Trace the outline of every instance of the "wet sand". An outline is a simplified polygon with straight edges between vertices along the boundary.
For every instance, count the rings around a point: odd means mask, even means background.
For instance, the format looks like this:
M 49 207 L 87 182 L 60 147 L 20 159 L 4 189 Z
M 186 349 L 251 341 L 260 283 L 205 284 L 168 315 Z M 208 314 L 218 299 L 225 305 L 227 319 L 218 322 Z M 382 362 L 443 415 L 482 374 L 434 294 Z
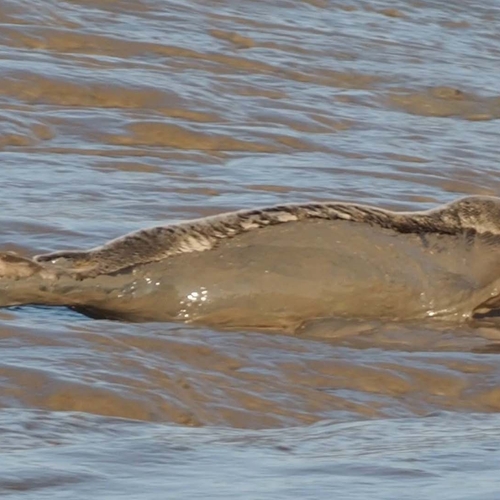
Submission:
M 272 4 L 260 2 L 103 2 L 80 0 L 67 3 L 5 2 L 0 11 L 0 40 L 2 52 L 0 128 L 1 249 L 31 254 L 69 248 L 88 248 L 133 230 L 236 209 L 313 200 L 352 200 L 393 209 L 421 210 L 469 194 L 500 194 L 498 159 L 500 103 L 498 81 L 499 9 L 493 0 L 474 5 L 376 1 L 351 4 L 319 0 Z M 496 500 L 500 402 L 498 358 L 500 335 L 496 318 L 460 325 L 422 321 L 401 324 L 382 320 L 318 320 L 292 335 L 246 328 L 223 331 L 205 326 L 92 320 L 63 308 L 23 307 L 0 311 L 0 439 L 0 492 L 10 498 L 110 498 L 234 498 L 237 486 L 239 498 L 331 498 L 332 491 L 353 499 L 448 498 Z

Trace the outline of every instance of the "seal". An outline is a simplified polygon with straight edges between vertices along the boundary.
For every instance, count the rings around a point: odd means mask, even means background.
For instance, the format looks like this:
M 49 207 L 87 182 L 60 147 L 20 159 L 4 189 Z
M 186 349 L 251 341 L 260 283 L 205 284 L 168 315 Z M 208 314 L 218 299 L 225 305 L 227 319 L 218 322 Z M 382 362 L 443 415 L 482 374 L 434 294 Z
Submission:
M 0 307 L 28 304 L 35 304 L 70 307 L 93 317 L 135 321 L 180 321 L 224 327 L 266 328 L 294 331 L 305 322 L 324 317 L 373 318 L 398 321 L 440 319 L 462 322 L 500 308 L 500 197 L 469 196 L 427 211 L 399 212 L 355 203 L 333 202 L 294 204 L 240 211 L 137 231 L 89 250 L 62 251 L 39 255 L 33 259 L 9 253 L 0 254 Z
M 71 267 L 77 277 L 83 279 L 116 272 L 135 265 L 158 261 L 181 253 L 205 251 L 214 248 L 220 240 L 237 237 L 243 233 L 277 225 L 306 220 L 342 220 L 367 224 L 393 230 L 400 233 L 414 233 L 421 234 L 436 233 L 454 235 L 468 231 L 480 234 L 500 235 L 500 202 L 498 198 L 482 196 L 469 196 L 429 211 L 395 212 L 361 204 L 333 202 L 281 205 L 260 209 L 244 210 L 190 221 L 174 225 L 160 226 L 134 232 L 88 251 L 62 251 L 35 256 L 35 262 L 49 262 Z

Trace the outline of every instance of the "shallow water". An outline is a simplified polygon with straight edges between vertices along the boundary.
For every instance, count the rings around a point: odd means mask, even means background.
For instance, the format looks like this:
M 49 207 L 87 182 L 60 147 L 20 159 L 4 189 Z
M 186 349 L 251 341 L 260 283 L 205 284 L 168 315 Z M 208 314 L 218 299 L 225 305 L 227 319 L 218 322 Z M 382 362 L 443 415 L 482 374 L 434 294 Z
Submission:
M 498 166 L 500 101 L 498 82 L 500 9 L 495 1 L 451 3 L 429 1 L 341 3 L 322 0 L 269 2 L 51 1 L 5 1 L 1 3 L 0 144 L 1 247 L 30 253 L 91 246 L 140 227 L 241 208 L 285 202 L 328 199 L 355 200 L 390 208 L 424 209 L 464 194 L 500 194 Z M 500 370 L 498 362 L 500 331 L 494 322 L 462 326 L 349 321 L 318 322 L 296 336 L 252 331 L 221 331 L 176 324 L 93 321 L 63 309 L 21 308 L 0 311 L 0 492 L 11 498 L 212 498 L 332 498 L 389 498 L 497 499 L 500 488 L 497 477 L 500 442 Z
M 67 498 L 69 490 L 77 497 L 93 496 L 109 498 L 204 498 L 231 499 L 235 497 L 284 499 L 293 498 L 316 499 L 339 495 L 343 498 L 413 499 L 416 492 L 423 492 L 431 498 L 496 500 L 500 486 L 498 475 L 499 448 L 494 444 L 498 437 L 498 417 L 473 414 L 468 416 L 446 413 L 421 419 L 381 420 L 336 424 L 330 422 L 309 426 L 306 440 L 303 428 L 271 429 L 259 431 L 236 431 L 232 429 L 189 428 L 136 422 L 81 414 L 12 413 L 5 411 L 0 422 L 0 428 L 8 430 L 3 446 L 6 452 L 15 451 L 3 471 L 11 477 L 3 482 L 6 491 L 31 499 L 45 498 L 44 493 L 54 499 Z M 27 482 L 37 486 L 26 491 Z M 47 464 L 47 469 L 40 470 L 40 463 Z

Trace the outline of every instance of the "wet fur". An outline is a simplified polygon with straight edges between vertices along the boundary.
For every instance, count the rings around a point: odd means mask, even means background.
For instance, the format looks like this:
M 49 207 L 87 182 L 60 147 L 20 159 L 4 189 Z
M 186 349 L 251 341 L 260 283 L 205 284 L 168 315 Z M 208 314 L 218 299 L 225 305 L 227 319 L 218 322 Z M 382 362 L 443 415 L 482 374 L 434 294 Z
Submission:
M 104 245 L 87 251 L 64 251 L 35 256 L 35 262 L 51 262 L 55 265 L 64 267 L 77 278 L 82 279 L 117 272 L 135 265 L 158 261 L 182 253 L 204 251 L 214 248 L 220 240 L 234 237 L 246 232 L 269 226 L 308 220 L 343 220 L 377 226 L 403 233 L 416 233 L 422 235 L 433 233 L 454 235 L 467 233 L 500 236 L 500 199 L 492 197 L 470 196 L 428 211 L 412 212 L 396 212 L 358 204 L 337 202 L 325 202 L 276 206 L 267 208 L 238 211 L 176 224 L 141 230 L 111 241 Z

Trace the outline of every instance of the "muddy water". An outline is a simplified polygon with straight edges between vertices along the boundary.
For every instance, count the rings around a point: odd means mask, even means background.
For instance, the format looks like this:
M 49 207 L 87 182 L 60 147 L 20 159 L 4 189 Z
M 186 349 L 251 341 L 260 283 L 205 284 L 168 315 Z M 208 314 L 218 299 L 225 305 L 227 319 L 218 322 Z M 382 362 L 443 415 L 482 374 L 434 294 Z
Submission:
M 323 0 L 287 2 L 172 1 L 0 1 L 0 147 L 1 247 L 31 253 L 90 246 L 137 228 L 233 209 L 284 202 L 328 199 L 355 200 L 391 208 L 423 209 L 466 193 L 499 195 L 500 9 L 497 2 L 373 1 L 347 3 Z M 400 325 L 385 322 L 319 321 L 297 336 L 253 331 L 222 331 L 183 325 L 93 321 L 63 309 L 24 308 L 0 311 L 0 492 L 11 498 L 270 498 L 380 498 L 497 499 L 500 489 L 497 472 L 500 455 L 500 329 L 492 322 L 459 327 L 436 323 Z

